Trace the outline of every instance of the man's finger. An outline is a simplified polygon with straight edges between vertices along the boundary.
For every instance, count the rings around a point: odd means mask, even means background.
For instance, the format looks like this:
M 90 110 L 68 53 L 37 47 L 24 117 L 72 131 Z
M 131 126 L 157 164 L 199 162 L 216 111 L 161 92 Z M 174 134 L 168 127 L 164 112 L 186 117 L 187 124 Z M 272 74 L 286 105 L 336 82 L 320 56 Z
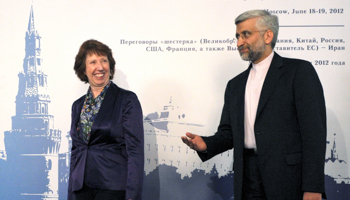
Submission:
M 191 144 L 192 142 L 190 141 L 192 140 L 184 136 L 181 137 L 181 138 L 183 142 L 184 143 L 189 146 L 193 144 Z
M 186 136 L 192 139 L 194 139 L 195 136 L 196 135 L 189 132 L 186 132 Z

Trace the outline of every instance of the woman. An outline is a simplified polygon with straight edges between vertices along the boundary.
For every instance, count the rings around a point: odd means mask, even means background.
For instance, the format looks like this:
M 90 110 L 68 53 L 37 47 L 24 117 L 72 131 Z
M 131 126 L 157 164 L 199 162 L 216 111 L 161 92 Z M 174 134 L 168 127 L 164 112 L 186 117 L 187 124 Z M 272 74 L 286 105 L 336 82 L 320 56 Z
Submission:
M 142 195 L 142 189 L 144 166 L 144 152 L 143 119 L 141 107 L 137 97 L 133 92 L 122 89 L 112 82 L 115 70 L 115 62 L 110 48 L 101 42 L 94 40 L 88 40 L 82 44 L 75 59 L 74 70 L 80 80 L 90 85 L 86 95 L 83 96 L 74 102 L 72 108 L 72 120 L 70 134 L 72 139 L 72 143 L 69 186 L 68 191 L 68 200 L 126 200 L 124 199 L 140 200 Z

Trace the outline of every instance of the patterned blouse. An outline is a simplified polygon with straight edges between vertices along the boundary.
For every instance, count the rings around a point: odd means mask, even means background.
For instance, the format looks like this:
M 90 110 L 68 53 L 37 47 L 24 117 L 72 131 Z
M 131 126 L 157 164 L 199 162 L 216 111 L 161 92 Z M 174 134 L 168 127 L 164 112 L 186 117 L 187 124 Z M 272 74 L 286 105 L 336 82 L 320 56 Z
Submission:
M 93 94 L 91 90 L 91 87 L 89 87 L 84 104 L 83 105 L 80 116 L 80 124 L 82 128 L 81 133 L 82 139 L 87 143 L 89 142 L 91 133 L 91 128 L 96 117 L 102 104 L 102 102 L 104 98 L 108 88 L 110 86 L 111 82 L 111 80 L 104 88 L 102 92 L 94 99 Z M 77 127 L 78 131 L 79 131 L 79 126 Z

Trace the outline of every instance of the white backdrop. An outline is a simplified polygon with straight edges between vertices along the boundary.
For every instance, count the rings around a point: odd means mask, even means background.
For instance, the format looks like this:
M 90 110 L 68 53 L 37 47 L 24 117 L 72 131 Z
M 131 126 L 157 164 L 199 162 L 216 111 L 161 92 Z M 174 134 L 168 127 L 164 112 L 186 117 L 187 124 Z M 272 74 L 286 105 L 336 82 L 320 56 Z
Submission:
M 294 0 L 279 1 L 275 0 L 156 0 L 136 0 L 132 1 L 116 0 L 93 1 L 93 0 L 52 1 L 38 0 L 1 0 L 0 7 L 0 85 L 2 96 L 0 122 L 0 150 L 6 150 L 3 141 L 3 133 L 11 129 L 11 117 L 15 115 L 15 99 L 18 89 L 18 73 L 23 70 L 23 60 L 25 53 L 25 33 L 27 29 L 30 9 L 32 5 L 34 9 L 35 27 L 41 37 L 41 45 L 44 70 L 47 75 L 51 100 L 49 113 L 55 117 L 55 129 L 61 129 L 63 136 L 69 131 L 71 103 L 85 93 L 88 86 L 78 80 L 73 71 L 74 58 L 80 46 L 85 40 L 93 38 L 105 43 L 113 50 L 117 69 L 114 81 L 120 86 L 133 91 L 137 94 L 142 105 L 144 115 L 159 111 L 172 100 L 172 104 L 187 116 L 182 122 L 189 124 L 198 124 L 202 126 L 179 127 L 174 125 L 170 131 L 174 139 L 167 141 L 167 145 L 185 148 L 179 139 L 187 130 L 202 135 L 210 135 L 214 133 L 219 122 L 226 82 L 248 67 L 248 63 L 241 60 L 237 51 L 233 50 L 236 45 L 234 38 L 235 32 L 234 18 L 244 11 L 252 9 L 267 9 L 271 12 L 275 12 L 279 17 L 281 29 L 278 38 L 284 41 L 277 44 L 275 51 L 282 56 L 300 58 L 312 62 L 323 84 L 326 100 L 328 123 L 328 147 L 326 157 L 330 157 L 330 150 L 335 139 L 339 159 L 350 162 L 350 150 L 345 144 L 350 144 L 350 95 L 348 91 L 350 87 L 349 26 L 349 16 L 350 2 L 343 0 L 320 0 L 316 1 Z M 338 164 L 326 165 L 326 174 L 336 177 L 350 178 L 349 164 Z M 190 175 L 195 168 L 203 168 L 195 153 L 186 157 L 177 159 L 184 162 L 188 159 L 198 163 L 193 167 L 178 166 L 178 172 L 182 177 Z M 220 163 L 225 166 L 218 170 L 219 176 L 226 174 L 232 167 L 232 162 L 218 158 L 209 163 Z M 62 137 L 60 152 L 68 152 L 68 142 Z M 151 172 L 157 165 L 146 166 L 146 173 Z M 156 152 L 161 159 L 163 152 Z M 170 160 L 164 160 L 163 164 L 169 164 Z

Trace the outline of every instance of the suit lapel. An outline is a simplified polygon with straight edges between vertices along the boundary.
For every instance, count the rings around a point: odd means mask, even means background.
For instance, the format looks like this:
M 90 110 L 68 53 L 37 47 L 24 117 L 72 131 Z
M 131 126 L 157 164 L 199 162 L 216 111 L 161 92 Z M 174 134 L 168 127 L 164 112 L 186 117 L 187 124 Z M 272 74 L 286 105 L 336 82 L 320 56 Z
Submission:
M 112 117 L 113 113 L 113 109 L 114 103 L 117 97 L 118 93 L 120 89 L 118 86 L 113 83 L 112 82 L 110 86 L 108 89 L 101 106 L 99 111 L 96 117 L 92 127 L 91 130 L 91 136 L 92 138 L 93 134 L 95 131 L 101 124 L 104 121 L 106 117 Z M 91 142 L 91 137 L 90 140 Z
M 74 124 L 77 124 L 79 122 L 80 116 L 80 115 L 82 108 L 85 98 L 85 96 L 81 98 L 80 98 L 75 107 L 74 108 L 74 112 L 72 118 L 73 116 L 72 122 L 73 120 Z
M 82 130 L 81 127 L 80 122 L 79 124 L 80 116 L 81 112 L 84 101 L 86 97 L 85 98 L 85 95 L 78 99 L 77 102 L 74 106 L 72 112 L 72 118 L 71 131 L 74 131 L 70 133 L 73 134 L 75 134 L 77 138 L 80 138 L 80 135 L 78 135 L 77 128 L 78 126 L 80 130 Z M 72 136 L 73 138 L 73 135 Z
M 273 92 L 278 81 L 283 72 L 284 71 L 280 69 L 283 65 L 282 57 L 281 57 L 276 53 L 275 53 L 269 69 L 264 82 L 261 93 L 258 106 L 256 118 L 258 118 L 259 115 L 266 104 L 270 96 Z
M 240 117 L 239 118 L 239 123 L 242 128 L 243 131 L 244 129 L 244 121 L 245 103 L 245 90 L 247 82 L 248 77 L 251 69 L 252 68 L 252 64 L 250 64 L 247 70 L 242 73 L 240 82 L 239 87 L 237 94 L 241 95 L 238 98 L 239 107 L 238 105 L 239 111 L 239 116 L 242 116 Z

